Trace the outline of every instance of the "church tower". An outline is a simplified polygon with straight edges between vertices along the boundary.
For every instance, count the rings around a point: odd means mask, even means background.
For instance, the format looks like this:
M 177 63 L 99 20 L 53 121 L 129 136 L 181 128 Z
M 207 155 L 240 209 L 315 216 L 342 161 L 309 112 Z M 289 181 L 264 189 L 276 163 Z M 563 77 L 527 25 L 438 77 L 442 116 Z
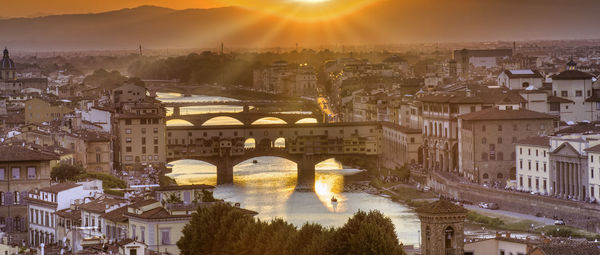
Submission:
M 17 80 L 16 79 L 16 67 L 14 63 L 10 58 L 9 56 L 9 52 L 6 47 L 3 52 L 3 57 L 0 61 L 0 80 L 5 81 Z
M 446 200 L 438 200 L 437 202 L 415 209 L 421 222 L 421 254 L 426 255 L 464 255 L 464 221 L 468 211 L 461 206 L 456 205 Z

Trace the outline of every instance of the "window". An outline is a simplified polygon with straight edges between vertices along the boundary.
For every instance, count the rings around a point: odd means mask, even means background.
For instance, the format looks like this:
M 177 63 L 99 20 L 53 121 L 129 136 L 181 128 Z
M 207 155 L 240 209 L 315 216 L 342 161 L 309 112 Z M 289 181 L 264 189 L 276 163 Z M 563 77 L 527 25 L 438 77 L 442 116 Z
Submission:
M 580 90 L 576 90 L 576 95 L 574 96 L 578 97 L 582 97 L 583 95 L 582 91 Z
M 12 179 L 20 179 L 20 168 L 12 168 Z
M 521 159 L 519 163 L 520 163 L 520 169 L 523 169 L 523 162 Z
M 550 111 L 560 111 L 560 103 L 550 103 Z
M 0 180 L 5 180 L 5 170 L 4 168 L 0 168 Z
M 539 161 L 538 163 L 537 161 L 535 166 L 537 167 L 535 167 L 537 172 L 538 170 L 539 172 Z
M 536 156 L 537 158 L 538 155 L 538 149 L 535 150 Z
M 146 146 L 142 147 L 142 154 L 145 154 L 146 152 L 146 147 L 144 147 Z
M 146 134 L 146 128 L 141 128 L 141 132 L 142 134 Z
M 476 107 L 475 106 L 471 106 L 470 108 L 470 112 L 475 112 L 476 111 Z
M 568 97 L 568 91 L 561 91 L 561 96 L 564 97 Z
M 158 153 L 159 147 L 158 146 L 154 146 L 154 152 L 155 154 Z
M 531 149 L 528 149 L 528 155 L 531 155 Z
M 529 161 L 528 164 L 528 170 L 531 170 L 531 161 Z
M 482 144 L 486 144 L 487 142 L 486 138 L 484 136 L 482 139 Z
M 27 169 L 28 179 L 35 179 L 36 177 L 36 168 L 34 167 L 28 167 Z
M 483 179 L 489 179 L 489 175 L 486 173 L 483 174 Z
M 132 132 L 133 131 L 129 128 L 128 127 L 125 131 L 126 134 L 131 134 Z
M 145 227 L 140 227 L 140 232 L 141 232 L 140 234 L 141 238 L 141 242 L 144 243 L 145 243 Z
M 591 177 L 593 180 L 594 176 L 594 168 L 590 168 Z
M 522 148 L 519 148 L 519 154 L 522 155 Z
M 125 121 L 125 125 L 131 125 L 132 123 L 131 119 L 126 119 Z
M 141 141 L 143 146 L 144 145 L 146 144 L 146 138 L 144 137 L 142 137 Z
M 97 153 L 96 156 L 96 163 L 100 163 L 101 161 L 101 154 Z
M 497 179 L 503 179 L 503 174 L 502 173 L 498 173 L 497 175 Z
M 154 128 L 153 131 L 155 134 L 158 133 L 158 128 Z
M 546 171 L 546 163 L 543 164 L 543 170 L 545 174 Z
M 543 183 L 543 189 L 546 190 L 547 188 L 547 182 L 544 178 Z
M 532 187 L 531 178 L 532 177 L 528 177 L 528 188 L 531 188 Z
M 130 137 L 126 137 L 126 143 L 131 143 L 132 142 L 132 138 Z
M 536 179 L 535 185 L 536 183 L 536 189 L 540 190 L 539 189 L 539 179 Z
M 166 244 L 171 244 L 170 237 L 170 229 L 162 229 L 160 230 L 161 234 L 161 244 L 168 245 Z
M 519 180 L 520 186 L 523 187 L 523 177 L 521 176 L 520 175 Z
M 497 139 L 498 143 L 497 141 L 498 144 L 502 144 L 502 137 L 498 137 Z
M 482 125 L 482 131 L 485 132 L 486 130 L 486 126 L 484 125 Z
M 126 152 L 132 152 L 132 147 L 131 146 L 127 146 L 126 148 Z
M 590 158 L 591 162 L 594 162 L 594 157 L 592 154 Z
M 498 125 L 498 131 L 502 131 L 503 130 L 503 126 L 502 125 Z
M 136 225 L 131 225 L 132 231 L 131 238 L 134 240 L 136 240 Z
M 154 144 L 157 145 L 158 143 L 158 137 L 154 137 Z

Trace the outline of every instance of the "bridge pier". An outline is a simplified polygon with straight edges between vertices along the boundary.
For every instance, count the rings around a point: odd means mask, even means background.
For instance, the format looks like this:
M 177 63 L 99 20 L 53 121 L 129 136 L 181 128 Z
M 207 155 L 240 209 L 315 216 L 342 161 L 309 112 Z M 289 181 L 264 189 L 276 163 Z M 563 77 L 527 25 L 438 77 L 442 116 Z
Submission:
M 174 106 L 173 108 L 173 112 L 172 116 L 180 116 L 180 107 L 178 106 Z
M 233 161 L 228 157 L 221 157 L 223 158 L 219 158 L 217 165 L 216 163 L 217 169 L 217 185 L 230 184 L 234 183 L 233 182 Z
M 314 190 L 315 184 L 315 166 L 318 162 L 313 156 L 309 155 L 301 156 L 297 163 L 297 169 L 298 174 L 297 181 L 297 189 L 304 190 Z

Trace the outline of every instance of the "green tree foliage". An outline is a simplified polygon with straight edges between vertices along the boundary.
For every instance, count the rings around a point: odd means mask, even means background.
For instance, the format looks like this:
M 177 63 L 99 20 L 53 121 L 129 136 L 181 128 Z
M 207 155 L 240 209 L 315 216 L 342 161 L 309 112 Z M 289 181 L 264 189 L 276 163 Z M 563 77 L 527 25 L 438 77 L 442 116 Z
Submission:
M 104 69 L 96 69 L 94 73 L 85 77 L 83 83 L 95 87 L 114 88 L 119 86 L 126 82 L 129 79 L 117 71 L 113 71 L 109 72 Z
M 216 200 L 213 195 L 213 192 L 209 190 L 202 190 L 202 202 L 215 202 Z
M 277 219 L 267 222 L 255 219 L 241 210 L 225 203 L 218 203 L 208 207 L 199 207 L 197 213 L 193 214 L 191 221 L 183 228 L 183 237 L 176 243 L 182 254 L 238 254 L 242 255 L 265 254 L 281 255 L 292 254 L 404 254 L 402 247 L 398 242 L 391 220 L 378 211 L 365 212 L 359 211 L 341 228 L 326 228 L 318 224 L 305 224 L 299 229 L 281 219 Z
M 77 180 L 78 175 L 85 174 L 85 170 L 82 166 L 76 165 L 64 164 L 60 164 L 52 168 L 51 173 L 51 178 L 60 182 L 69 181 L 73 181 Z
M 103 173 L 93 172 L 90 172 L 82 174 L 76 177 L 76 180 L 92 179 L 96 179 L 104 181 L 103 182 L 103 189 L 109 189 L 122 188 L 120 189 L 126 188 L 126 182 L 116 177 Z

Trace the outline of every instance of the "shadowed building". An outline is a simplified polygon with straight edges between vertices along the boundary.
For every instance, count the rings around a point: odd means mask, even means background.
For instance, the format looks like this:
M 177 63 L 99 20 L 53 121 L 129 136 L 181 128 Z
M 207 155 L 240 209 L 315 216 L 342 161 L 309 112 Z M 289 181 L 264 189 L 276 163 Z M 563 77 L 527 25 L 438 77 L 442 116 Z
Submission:
M 421 222 L 421 251 L 423 255 L 462 255 L 464 252 L 464 223 L 468 210 L 449 201 L 445 200 L 439 200 L 435 202 L 415 209 Z

